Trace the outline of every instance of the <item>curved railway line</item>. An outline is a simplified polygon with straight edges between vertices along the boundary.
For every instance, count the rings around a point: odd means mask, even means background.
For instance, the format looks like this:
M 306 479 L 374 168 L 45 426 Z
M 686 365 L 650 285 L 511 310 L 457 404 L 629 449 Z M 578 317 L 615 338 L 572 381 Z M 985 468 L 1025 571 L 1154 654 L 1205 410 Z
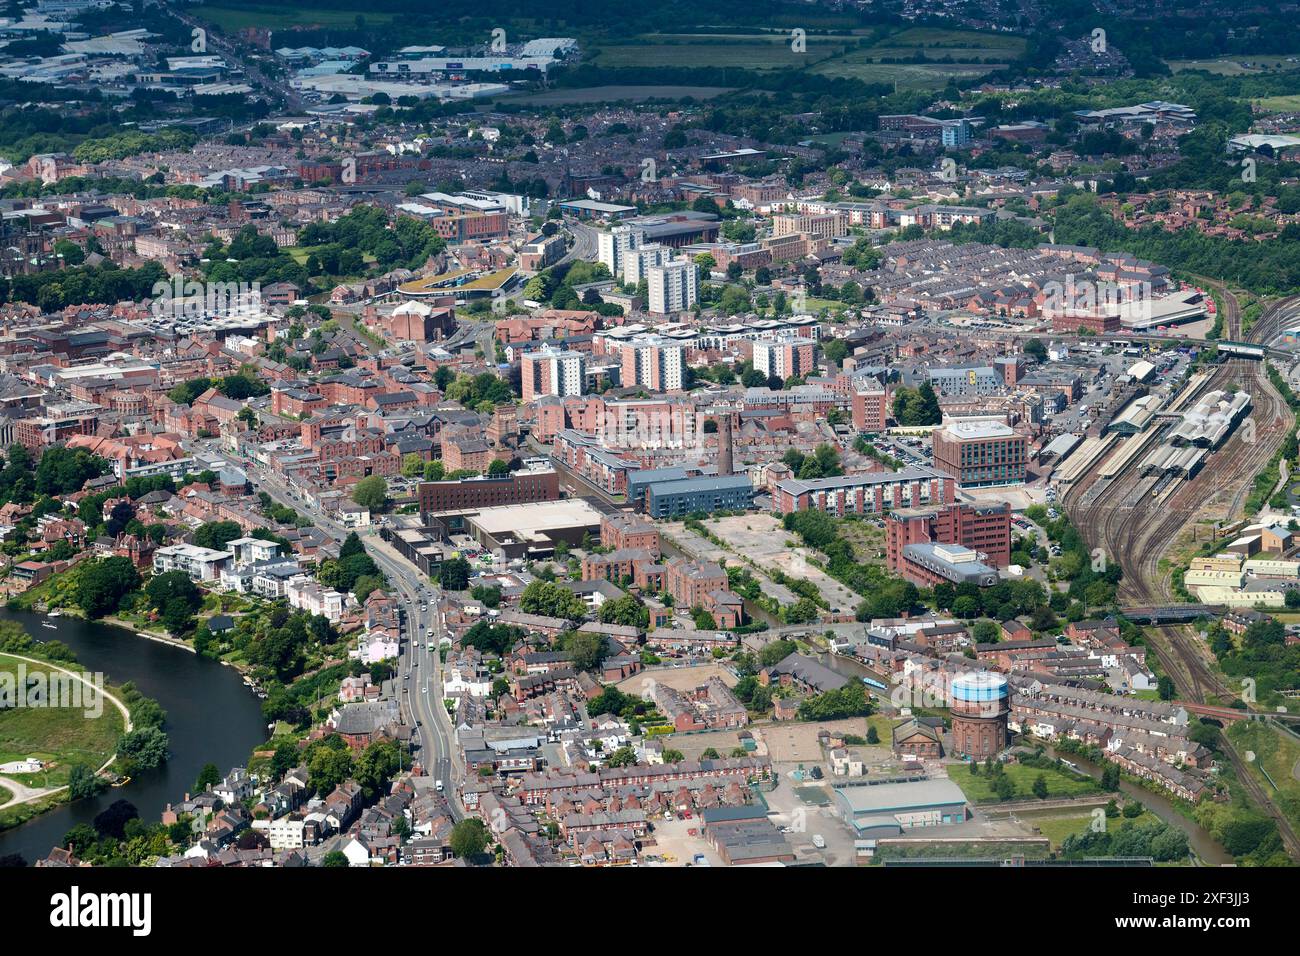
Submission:
M 1295 423 L 1292 413 L 1268 379 L 1264 363 L 1231 358 L 1218 366 L 1197 392 L 1234 386 L 1247 390 L 1253 399 L 1254 440 L 1247 443 L 1240 428 L 1210 459 L 1197 477 L 1168 487 L 1142 478 L 1136 465 L 1144 456 L 1138 455 L 1104 485 L 1092 490 L 1097 481 L 1081 482 L 1065 500 L 1065 507 L 1091 547 L 1119 562 L 1125 574 L 1118 588 L 1121 604 L 1169 603 L 1173 597 L 1170 575 L 1160 570 L 1160 561 L 1183 529 L 1204 509 L 1226 494 L 1224 517 L 1229 520 L 1242 509 L 1256 476 L 1267 464 Z M 1237 694 L 1215 671 L 1200 644 L 1179 627 L 1149 627 L 1152 648 L 1184 698 L 1196 703 L 1232 700 Z M 1300 318 L 1300 295 L 1281 300 L 1267 311 L 1244 338 L 1238 301 L 1227 289 L 1220 287 L 1225 306 L 1226 337 L 1267 344 L 1288 323 Z M 1251 797 L 1274 818 L 1284 845 L 1292 858 L 1300 858 L 1300 838 L 1225 736 L 1224 751 Z

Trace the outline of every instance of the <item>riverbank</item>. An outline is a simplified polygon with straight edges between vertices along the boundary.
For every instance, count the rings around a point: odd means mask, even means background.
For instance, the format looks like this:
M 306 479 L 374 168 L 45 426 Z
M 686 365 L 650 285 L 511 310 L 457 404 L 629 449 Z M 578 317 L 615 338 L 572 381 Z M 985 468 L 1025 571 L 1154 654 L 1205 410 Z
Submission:
M 193 653 L 198 653 L 191 643 L 183 639 L 177 638 L 167 633 L 148 630 L 128 620 L 115 616 L 107 616 L 101 619 L 104 623 L 127 630 L 143 638 Z
M 68 646 L 79 661 L 70 667 L 104 673 L 115 688 L 130 685 L 165 711 L 169 759 L 157 768 L 137 770 L 123 785 L 77 801 L 55 798 L 50 805 L 30 804 L 10 808 L 9 815 L 22 814 L 22 820 L 0 832 L 0 857 L 16 853 L 32 863 L 46 856 L 72 827 L 81 824 L 93 825 L 94 818 L 117 800 L 126 800 L 136 807 L 142 820 L 156 820 L 167 806 L 193 790 L 196 778 L 207 762 L 222 767 L 245 766 L 251 750 L 266 740 L 267 730 L 259 701 L 235 672 L 200 654 L 176 652 L 175 643 L 133 639 L 139 632 L 69 614 L 51 621 L 58 630 L 41 627 L 48 620 L 41 614 L 0 609 L 0 619 L 21 623 L 28 635 L 38 639 L 55 638 Z
M 63 665 L 47 659 L 0 650 L 0 671 L 11 673 L 16 693 L 26 693 L 25 680 L 39 673 L 50 675 L 58 673 L 80 683 L 85 690 L 75 690 L 82 699 L 74 706 L 50 706 L 56 693 L 47 679 L 45 705 L 38 708 L 18 706 L 9 711 L 0 742 L 0 763 L 35 758 L 46 764 L 41 770 L 7 775 L 2 779 L 11 796 L 0 804 L 0 830 L 17 825 L 65 800 L 74 767 L 87 766 L 101 779 L 119 759 L 118 749 L 123 736 L 135 729 L 129 707 L 116 692 Z M 87 707 L 102 707 L 102 701 L 86 694 L 99 695 L 113 705 L 117 714 L 87 717 Z M 18 683 L 19 671 L 25 672 L 24 683 Z M 89 766 L 80 758 L 90 758 Z

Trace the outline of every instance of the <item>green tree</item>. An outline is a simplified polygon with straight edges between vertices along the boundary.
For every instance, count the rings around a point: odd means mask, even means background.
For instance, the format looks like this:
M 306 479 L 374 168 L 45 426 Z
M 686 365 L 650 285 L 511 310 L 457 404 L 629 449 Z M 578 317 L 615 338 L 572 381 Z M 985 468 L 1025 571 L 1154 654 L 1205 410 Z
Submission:
M 386 480 L 380 475 L 371 475 L 360 480 L 353 486 L 352 498 L 359 505 L 373 511 L 382 511 L 388 500 L 388 488 Z
M 607 642 L 603 636 L 580 631 L 571 633 L 564 641 L 565 651 L 570 655 L 576 668 L 583 671 L 589 671 L 598 668 L 608 654 Z
M 144 727 L 124 733 L 118 742 L 117 755 L 127 761 L 130 768 L 151 769 L 158 767 L 167 760 L 169 742 L 167 735 L 156 727 Z
M 637 762 L 636 754 L 630 746 L 623 746 L 614 751 L 610 756 L 606 762 L 611 768 L 618 768 L 630 766 L 634 766 Z
M 604 623 L 635 627 L 642 630 L 648 628 L 650 616 L 648 608 L 638 597 L 632 594 L 626 594 L 618 598 L 604 603 L 599 610 L 599 619 Z
M 439 584 L 444 590 L 455 591 L 462 591 L 468 588 L 471 568 L 468 561 L 463 558 L 453 558 L 442 561 L 439 571 Z
M 218 783 L 221 783 L 221 771 L 217 769 L 216 763 L 204 763 L 203 769 L 199 770 L 199 776 L 194 783 L 194 792 L 199 793 L 204 792 L 209 787 L 216 787 Z
M 469 817 L 454 825 L 449 840 L 449 845 L 455 856 L 470 862 L 484 853 L 489 841 L 489 833 L 483 821 L 475 817 Z
M 520 609 L 526 613 L 563 618 L 573 621 L 581 620 L 586 615 L 586 604 L 570 590 L 552 582 L 537 580 L 527 585 L 520 598 Z
M 111 557 L 83 565 L 78 574 L 75 596 L 76 602 L 89 617 L 96 618 L 116 611 L 123 597 L 139 587 L 142 580 L 131 559 L 123 557 Z

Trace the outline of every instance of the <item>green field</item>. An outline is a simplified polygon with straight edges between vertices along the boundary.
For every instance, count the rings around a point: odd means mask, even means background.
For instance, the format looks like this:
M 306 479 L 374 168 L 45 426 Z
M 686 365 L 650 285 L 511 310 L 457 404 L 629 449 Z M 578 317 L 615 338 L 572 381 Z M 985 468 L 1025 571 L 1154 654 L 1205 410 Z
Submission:
M 676 35 L 646 34 L 629 43 L 600 45 L 595 60 L 598 66 L 609 68 L 635 68 L 652 67 L 700 68 L 713 67 L 758 70 L 797 69 L 843 52 L 855 39 L 811 35 L 806 38 L 806 52 L 793 52 L 789 33 L 764 36 L 748 35 Z
M 816 72 L 829 76 L 855 78 L 870 83 L 896 83 L 900 89 L 923 89 L 944 86 L 950 77 L 963 78 L 977 77 L 1003 66 L 1023 53 L 1026 41 L 1020 37 L 969 31 L 947 30 L 917 27 L 895 34 L 866 49 L 856 49 L 816 67 Z M 921 58 L 927 62 L 899 63 L 881 61 Z
M 877 854 L 877 861 L 937 858 L 1004 859 L 1015 856 L 1023 856 L 1028 859 L 1046 859 L 1050 850 L 1040 842 L 1033 842 L 1009 837 L 1004 839 L 936 843 L 919 839 L 906 843 L 894 843 L 881 846 Z
M 1016 59 L 1024 50 L 1027 41 L 1022 37 L 969 31 L 916 27 L 888 37 L 871 47 L 880 55 L 895 55 L 899 52 L 914 52 L 920 48 L 928 60 L 951 55 L 954 60 Z
M 553 89 L 538 93 L 516 94 L 507 94 L 497 97 L 495 101 L 538 106 L 612 102 L 636 102 L 655 99 L 678 100 L 690 97 L 698 100 L 709 99 L 733 91 L 729 87 L 671 85 L 653 86 L 610 85 L 606 86 L 571 89 Z
M 1265 723 L 1252 721 L 1232 724 L 1226 732 L 1244 758 L 1248 752 L 1255 754 L 1255 759 L 1248 762 L 1249 770 L 1259 781 L 1271 798 L 1293 824 L 1300 825 L 1300 741 Z
M 1090 812 L 1055 814 L 1039 816 L 1033 815 L 1021 815 L 1020 819 L 1037 828 L 1042 835 L 1048 837 L 1054 849 L 1058 849 L 1067 837 L 1084 833 L 1089 829 L 1094 818 Z M 1107 826 L 1116 828 L 1127 823 L 1146 824 L 1158 822 L 1158 817 L 1145 810 L 1140 816 L 1131 819 L 1120 817 L 1107 820 Z
M 1168 60 L 1167 64 L 1174 73 L 1189 71 L 1205 71 L 1215 75 L 1228 76 L 1257 75 L 1268 72 L 1286 72 L 1300 68 L 1300 55 L 1266 55 L 1246 56 L 1236 55 L 1204 59 Z
M 875 83 L 897 83 L 898 87 L 912 89 L 940 87 L 951 77 L 977 77 L 1004 65 L 1022 54 L 1026 42 L 1021 37 L 956 30 L 945 30 L 918 27 L 901 31 L 870 46 L 861 45 L 870 41 L 851 32 L 806 35 L 806 53 L 793 53 L 789 31 L 765 33 L 644 34 L 628 42 L 598 44 L 595 64 L 610 68 L 661 67 L 699 68 L 718 67 L 761 71 L 790 68 L 810 68 L 823 75 L 856 78 Z M 881 61 L 907 58 L 927 61 L 911 63 L 886 63 Z
M 297 10 L 281 5 L 226 7 L 216 4 L 205 4 L 189 10 L 194 16 L 217 25 L 227 34 L 250 26 L 281 30 L 293 27 L 306 28 L 314 27 L 329 28 L 353 27 L 357 16 L 363 16 L 369 25 L 388 23 L 394 19 L 394 14 L 380 13 L 364 7 L 346 10 L 308 8 L 303 10 Z
M 1007 764 L 1004 769 L 1006 774 L 1016 786 L 1014 800 L 1030 800 L 1035 798 L 1031 788 L 1036 777 L 1041 773 L 1045 778 L 1048 790 L 1048 799 L 1072 797 L 1097 793 L 1101 788 L 1092 778 L 1075 774 L 1069 771 L 1044 770 L 1019 764 Z M 950 769 L 950 777 L 962 790 L 972 803 L 1000 803 L 992 788 L 992 781 L 981 764 L 979 775 L 971 775 L 966 767 L 954 767 Z
M 1254 104 L 1267 111 L 1278 112 L 1287 112 L 1300 111 L 1300 95 L 1283 95 L 1255 100 Z
M 104 699 L 102 715 L 89 718 L 80 707 L 14 708 L 0 712 L 0 764 L 35 756 L 50 764 L 45 771 L 33 774 L 12 775 L 13 779 L 35 788 L 58 787 L 67 784 L 71 766 L 81 763 L 97 771 L 113 754 L 123 730 L 123 716 L 112 703 Z M 20 662 L 7 655 L 0 654 L 0 670 L 15 676 Z M 39 665 L 26 663 L 28 676 L 43 671 Z

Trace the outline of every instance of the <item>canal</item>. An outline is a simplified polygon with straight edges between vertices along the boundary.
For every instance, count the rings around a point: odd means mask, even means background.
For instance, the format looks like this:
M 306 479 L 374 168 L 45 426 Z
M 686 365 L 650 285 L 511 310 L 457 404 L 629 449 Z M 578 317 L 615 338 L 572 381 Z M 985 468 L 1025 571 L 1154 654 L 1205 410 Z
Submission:
M 1189 844 L 1194 854 L 1207 864 L 1214 865 L 1233 864 L 1233 858 L 1211 835 L 1194 821 L 1180 813 L 1171 801 L 1163 796 L 1143 788 L 1125 779 L 1121 779 L 1120 791 L 1140 803 L 1163 821 L 1177 827 L 1187 835 Z M 865 665 L 842 655 L 826 653 L 819 656 L 821 661 L 840 674 L 857 677 L 874 676 Z M 1045 751 L 1048 755 L 1068 760 L 1080 770 L 1098 780 L 1102 775 L 1102 767 L 1076 754 L 1057 754 L 1052 747 L 1046 746 Z
M 121 798 L 134 803 L 143 821 L 155 823 L 166 804 L 180 801 L 192 788 L 204 763 L 214 763 L 223 774 L 231 767 L 245 765 L 253 748 L 267 738 L 259 700 L 245 685 L 236 670 L 180 648 L 143 638 L 125 629 L 72 617 L 55 618 L 56 629 L 42 627 L 43 615 L 0 610 L 0 619 L 16 621 L 38 640 L 57 639 L 71 647 L 82 670 L 105 673 L 105 681 L 118 686 L 130 681 L 145 695 L 158 701 L 167 714 L 165 729 L 170 739 L 170 758 L 164 766 L 138 775 L 122 788 L 111 788 L 96 797 L 54 807 L 15 828 L 0 831 L 0 856 L 19 853 L 30 863 L 45 856 L 75 824 L 91 823 L 96 815 Z

